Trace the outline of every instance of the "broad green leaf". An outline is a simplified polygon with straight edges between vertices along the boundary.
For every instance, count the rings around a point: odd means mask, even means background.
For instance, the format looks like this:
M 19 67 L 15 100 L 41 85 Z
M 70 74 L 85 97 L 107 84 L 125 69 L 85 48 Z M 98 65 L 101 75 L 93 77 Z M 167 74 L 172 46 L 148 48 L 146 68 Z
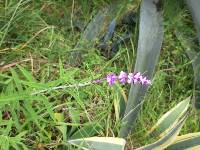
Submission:
M 166 148 L 173 143 L 180 131 L 183 125 L 184 124 L 187 117 L 187 114 L 185 114 L 182 119 L 178 122 L 176 126 L 164 136 L 159 140 L 152 144 L 147 145 L 137 149 L 138 150 L 162 150 Z
M 161 137 L 171 130 L 171 128 L 173 128 L 177 123 L 182 116 L 187 112 L 189 105 L 190 101 L 190 97 L 186 99 L 177 104 L 176 106 L 162 116 L 155 125 L 155 127 L 154 125 L 150 131 L 150 135 L 159 136 Z
M 190 150 L 195 149 L 193 150 L 198 150 L 199 147 L 200 149 L 200 132 L 196 132 L 198 133 L 192 133 L 180 136 L 178 136 L 173 144 L 169 146 L 166 150 L 178 150 L 185 149 Z
M 162 13 L 159 8 L 158 9 L 156 3 L 160 3 L 160 1 L 158 0 L 155 3 L 155 0 L 143 0 L 141 4 L 140 11 L 139 38 L 137 52 L 136 63 L 134 68 L 135 72 L 139 72 L 146 73 L 145 76 L 146 75 L 150 78 L 151 78 L 158 60 L 163 39 L 163 32 L 162 17 Z M 143 102 L 143 98 L 147 90 L 147 86 L 136 85 L 132 85 L 129 94 L 128 102 L 126 108 L 123 120 L 122 120 L 125 125 L 120 129 L 119 137 L 125 137 L 128 135 L 132 128 L 140 110 Z
M 107 137 L 91 137 L 89 138 L 85 138 L 72 140 L 68 141 L 70 143 L 76 146 L 81 146 L 82 149 L 89 150 L 124 150 L 124 149 L 126 142 L 125 140 L 121 138 Z

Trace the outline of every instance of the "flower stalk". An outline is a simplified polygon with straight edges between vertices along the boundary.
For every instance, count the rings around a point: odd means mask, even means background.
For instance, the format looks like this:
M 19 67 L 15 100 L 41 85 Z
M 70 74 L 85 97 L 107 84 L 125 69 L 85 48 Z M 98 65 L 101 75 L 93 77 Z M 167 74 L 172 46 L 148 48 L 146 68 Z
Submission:
M 106 78 L 99 79 L 90 81 L 88 82 L 76 84 L 68 85 L 63 85 L 49 88 L 33 92 L 31 95 L 36 95 L 38 94 L 47 92 L 55 90 L 65 89 L 69 88 L 82 87 L 91 85 L 95 84 L 99 84 L 103 82 L 107 81 L 108 85 L 110 86 L 114 85 L 117 81 L 123 85 L 127 84 L 125 83 L 131 84 L 135 84 L 150 85 L 151 83 L 151 81 L 146 78 L 148 77 L 143 76 L 140 72 L 134 73 L 129 73 L 129 74 L 123 71 L 121 71 L 119 75 L 117 75 L 113 73 L 108 74 Z

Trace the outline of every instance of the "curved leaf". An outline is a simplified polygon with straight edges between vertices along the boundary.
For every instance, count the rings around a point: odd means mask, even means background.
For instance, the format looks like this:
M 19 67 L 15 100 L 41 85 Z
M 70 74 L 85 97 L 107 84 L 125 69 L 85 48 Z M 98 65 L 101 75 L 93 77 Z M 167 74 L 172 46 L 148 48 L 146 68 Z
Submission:
M 197 31 L 198 31 L 198 35 L 199 41 L 200 43 L 200 8 L 199 10 L 200 5 L 200 1 L 198 0 L 188 0 L 186 1 L 189 8 L 192 14 L 193 19 L 195 23 Z
M 67 141 L 71 144 L 77 146 L 82 146 L 80 147 L 86 150 L 92 150 L 90 149 L 95 150 L 124 150 L 124 149 L 126 142 L 125 140 L 121 138 L 107 137 L 89 137 L 91 138 L 86 138 L 73 140 Z
M 83 48 L 89 48 L 93 46 L 96 39 L 102 29 L 103 24 L 105 20 L 105 17 L 108 12 L 108 9 L 106 8 L 102 11 L 101 9 L 91 21 L 86 28 L 82 35 L 80 40 L 75 47 L 76 49 Z M 72 64 L 76 64 L 77 66 L 79 62 L 80 64 L 81 58 L 81 53 L 76 51 L 74 53 L 73 51 L 71 55 L 70 62 Z M 85 47 L 86 46 L 88 47 Z
M 185 50 L 189 58 L 192 62 L 192 65 L 194 73 L 194 95 L 193 93 L 194 97 L 194 102 L 195 108 L 199 109 L 200 107 L 200 52 L 196 52 L 194 46 L 192 45 L 196 45 L 190 40 L 187 40 L 189 39 L 178 31 L 177 31 L 175 32 L 176 36 Z
M 192 133 L 180 136 L 177 137 L 174 143 L 167 148 L 167 150 L 172 150 L 185 149 L 192 150 L 192 149 L 196 150 L 200 148 L 200 132 L 196 132 L 198 133 Z
M 162 150 L 168 147 L 169 145 L 173 143 L 180 131 L 183 125 L 184 124 L 187 117 L 187 114 L 185 114 L 183 118 L 179 121 L 175 127 L 164 136 L 159 140 L 152 144 L 147 145 L 136 150 Z
M 186 51 L 190 59 L 193 60 L 192 67 L 193 65 L 194 74 L 195 80 L 194 78 L 195 93 L 194 91 L 195 108 L 200 109 L 200 52 L 196 52 L 193 48 L 190 47 L 191 50 L 189 52 L 188 50 Z M 199 10 L 200 5 L 200 1 L 198 0 L 186 0 L 187 4 L 191 12 L 198 34 L 199 44 L 200 42 L 200 8 Z M 191 44 L 189 42 L 185 41 L 190 44 L 188 45 L 190 46 Z
M 186 99 L 177 104 L 176 106 L 162 116 L 155 125 L 150 131 L 150 135 L 154 135 L 162 137 L 165 134 L 175 126 L 173 125 L 176 125 L 179 120 L 187 111 L 189 107 L 190 99 L 190 97 Z
M 127 12 L 128 4 L 132 2 L 130 2 L 127 0 L 122 1 L 117 1 L 113 3 L 111 4 L 113 5 L 104 8 L 98 12 L 90 22 L 84 31 L 79 41 L 75 47 L 76 50 L 88 49 L 93 47 L 97 38 L 99 38 L 100 33 L 104 30 L 105 30 L 105 27 L 108 26 L 108 22 L 112 22 L 108 28 L 109 30 L 107 35 L 105 36 L 104 41 L 105 42 L 111 38 L 115 28 L 116 24 L 116 21 L 126 10 Z M 70 60 L 71 64 L 76 64 L 81 62 L 81 52 L 79 51 L 74 51 L 76 52 L 72 52 L 72 55 Z
M 143 0 L 141 4 L 140 13 L 139 37 L 137 52 L 137 55 L 135 67 L 135 72 L 145 72 L 147 76 L 151 78 L 152 75 L 159 57 L 160 53 L 160 51 L 163 39 L 163 34 L 162 15 L 160 10 L 158 7 L 161 1 L 157 0 Z M 126 108 L 125 114 L 123 119 L 123 123 L 126 124 L 120 130 L 119 136 L 122 137 L 126 137 L 129 133 L 132 128 L 133 124 L 134 123 L 141 108 L 141 106 L 143 102 L 143 98 L 146 92 L 147 88 L 146 86 L 134 85 L 132 85 L 129 94 L 128 102 Z

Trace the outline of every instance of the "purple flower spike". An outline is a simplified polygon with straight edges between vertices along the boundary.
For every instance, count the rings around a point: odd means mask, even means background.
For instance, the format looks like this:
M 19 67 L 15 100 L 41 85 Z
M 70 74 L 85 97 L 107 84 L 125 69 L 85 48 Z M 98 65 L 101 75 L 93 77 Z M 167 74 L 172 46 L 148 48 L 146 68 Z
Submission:
M 153 84 L 151 82 L 151 80 L 147 80 L 147 84 L 149 85 Z
M 128 80 L 126 81 L 130 84 L 133 83 L 134 78 L 134 74 L 133 73 L 129 73 L 128 76 Z
M 142 78 L 141 74 L 142 73 L 138 72 L 134 75 L 134 79 L 138 81 L 140 81 Z
M 141 78 L 140 81 L 143 86 L 145 84 L 146 86 L 147 82 L 147 78 L 145 77 L 143 78 Z
M 151 81 L 147 79 L 143 81 L 143 85 L 151 85 Z
M 111 87 L 113 84 L 114 84 L 117 79 L 117 76 L 115 74 L 111 73 L 112 74 L 108 74 L 107 77 L 107 81 Z
M 121 71 L 118 77 L 118 78 L 122 85 L 123 84 L 124 85 L 127 81 L 128 77 L 127 73 L 123 71 Z

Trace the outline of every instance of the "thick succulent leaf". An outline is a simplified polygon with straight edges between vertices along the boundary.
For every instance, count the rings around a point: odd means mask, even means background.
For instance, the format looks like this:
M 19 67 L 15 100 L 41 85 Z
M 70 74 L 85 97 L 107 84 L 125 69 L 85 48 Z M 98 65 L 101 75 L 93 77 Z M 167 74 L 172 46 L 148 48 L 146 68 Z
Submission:
M 195 108 L 200 109 L 200 52 L 196 52 L 194 46 L 192 45 L 196 45 L 194 43 L 185 36 L 183 34 L 182 35 L 180 31 L 176 31 L 176 36 L 185 50 L 189 58 L 192 62 L 192 65 L 194 73 L 194 95 L 193 99 L 194 97 L 194 102 Z
M 100 51 L 105 57 L 109 58 L 109 56 L 108 56 L 110 52 L 109 49 L 110 45 L 110 41 L 114 33 L 114 32 L 116 25 L 116 19 L 117 18 L 113 19 L 109 26 L 107 31 L 106 33 L 100 42 L 97 46 L 97 47 Z
M 112 56 L 117 53 L 118 50 L 120 45 L 121 44 L 126 41 L 130 39 L 131 38 L 131 34 L 129 33 L 124 33 L 120 38 L 116 40 L 112 43 L 111 47 L 112 55 L 111 53 Z
M 78 146 L 86 150 L 92 150 L 90 149 L 95 150 L 124 150 L 125 145 L 126 141 L 125 140 L 121 138 L 107 137 L 92 137 L 88 138 L 85 138 L 73 140 L 68 141 L 69 143 L 74 145 L 77 146 Z
M 191 46 L 190 42 L 189 42 L 185 40 L 188 46 L 187 47 L 187 51 L 186 51 L 190 59 L 192 60 L 192 64 L 194 72 L 194 78 L 195 76 L 194 82 L 195 90 L 194 94 L 195 106 L 197 109 L 200 109 L 200 52 L 196 52 Z M 187 4 L 192 14 L 194 22 L 195 22 L 196 28 L 198 32 L 199 44 L 200 42 L 200 8 L 199 10 L 200 5 L 200 1 L 198 0 L 187 0 Z M 180 37 L 180 34 L 179 35 Z
M 160 51 L 163 39 L 163 32 L 162 17 L 160 9 L 158 8 L 159 6 L 160 1 L 158 0 L 143 0 L 141 4 L 140 13 L 139 37 L 137 52 L 137 55 L 135 68 L 135 72 L 139 71 L 140 72 L 145 72 L 147 76 L 151 78 L 160 54 Z M 119 136 L 122 137 L 126 137 L 129 133 L 132 128 L 133 124 L 134 123 L 141 108 L 142 100 L 144 96 L 147 89 L 147 87 L 146 86 L 136 85 L 132 85 L 130 90 L 129 95 L 128 101 L 123 121 L 126 125 L 121 128 Z
M 106 14 L 108 13 L 108 9 L 106 7 L 104 10 L 100 10 L 96 15 L 91 21 L 88 25 L 85 30 L 81 36 L 80 40 L 79 41 L 75 47 L 76 49 L 85 48 L 91 48 L 94 44 L 94 43 L 97 38 L 99 34 L 102 29 L 103 24 L 105 20 Z M 80 63 L 81 59 L 81 54 L 78 50 L 78 52 L 74 51 L 76 52 L 72 52 L 70 62 L 72 64 L 76 64 Z
M 78 43 L 76 47 L 80 47 L 81 42 L 84 41 L 89 41 L 93 43 L 96 39 L 102 29 L 102 24 L 103 26 L 104 20 L 105 19 L 107 12 L 108 14 L 108 10 L 106 7 L 104 10 L 100 10 L 90 23 L 89 23 L 87 27 L 83 33 L 81 37 L 81 41 Z
M 188 150 L 199 150 L 200 149 L 200 145 L 196 146 L 192 147 L 186 149 Z
M 182 119 L 178 122 L 176 126 L 164 136 L 159 140 L 152 144 L 147 145 L 136 150 L 162 150 L 166 148 L 173 143 L 180 131 L 183 125 L 184 124 L 187 117 L 187 114 L 185 114 Z
M 167 133 L 176 125 L 179 120 L 187 111 L 189 107 L 190 99 L 190 97 L 182 101 L 173 108 L 163 115 L 158 121 L 152 128 L 150 131 L 150 135 L 160 136 L 161 137 Z
M 116 26 L 116 19 L 113 19 L 108 28 L 107 34 L 105 36 L 103 40 L 103 43 L 105 43 L 109 41 L 112 37 Z
M 200 43 L 200 8 L 199 10 L 200 5 L 200 1 L 198 0 L 188 0 L 186 1 L 189 8 L 192 14 L 194 22 L 195 22 L 196 28 L 198 32 L 199 41 Z
M 167 150 L 174 150 L 183 149 L 187 149 L 192 150 L 192 149 L 196 150 L 200 148 L 200 132 L 196 132 L 198 133 L 192 133 L 180 136 L 177 137 L 174 143 L 167 148 Z
M 116 21 L 126 10 L 127 12 L 127 5 L 131 3 L 127 0 L 122 1 L 117 1 L 112 4 L 112 6 L 106 7 L 99 11 L 90 22 L 82 34 L 80 39 L 76 46 L 75 47 L 76 50 L 80 50 L 92 48 L 94 46 L 95 42 L 99 37 L 100 33 L 106 29 L 110 21 L 111 22 L 110 26 L 108 28 L 108 32 L 104 39 L 104 41 L 105 41 L 109 40 L 112 36 L 116 25 Z M 70 60 L 71 64 L 76 64 L 81 62 L 81 52 L 79 51 L 75 52 L 72 52 L 72 55 Z

